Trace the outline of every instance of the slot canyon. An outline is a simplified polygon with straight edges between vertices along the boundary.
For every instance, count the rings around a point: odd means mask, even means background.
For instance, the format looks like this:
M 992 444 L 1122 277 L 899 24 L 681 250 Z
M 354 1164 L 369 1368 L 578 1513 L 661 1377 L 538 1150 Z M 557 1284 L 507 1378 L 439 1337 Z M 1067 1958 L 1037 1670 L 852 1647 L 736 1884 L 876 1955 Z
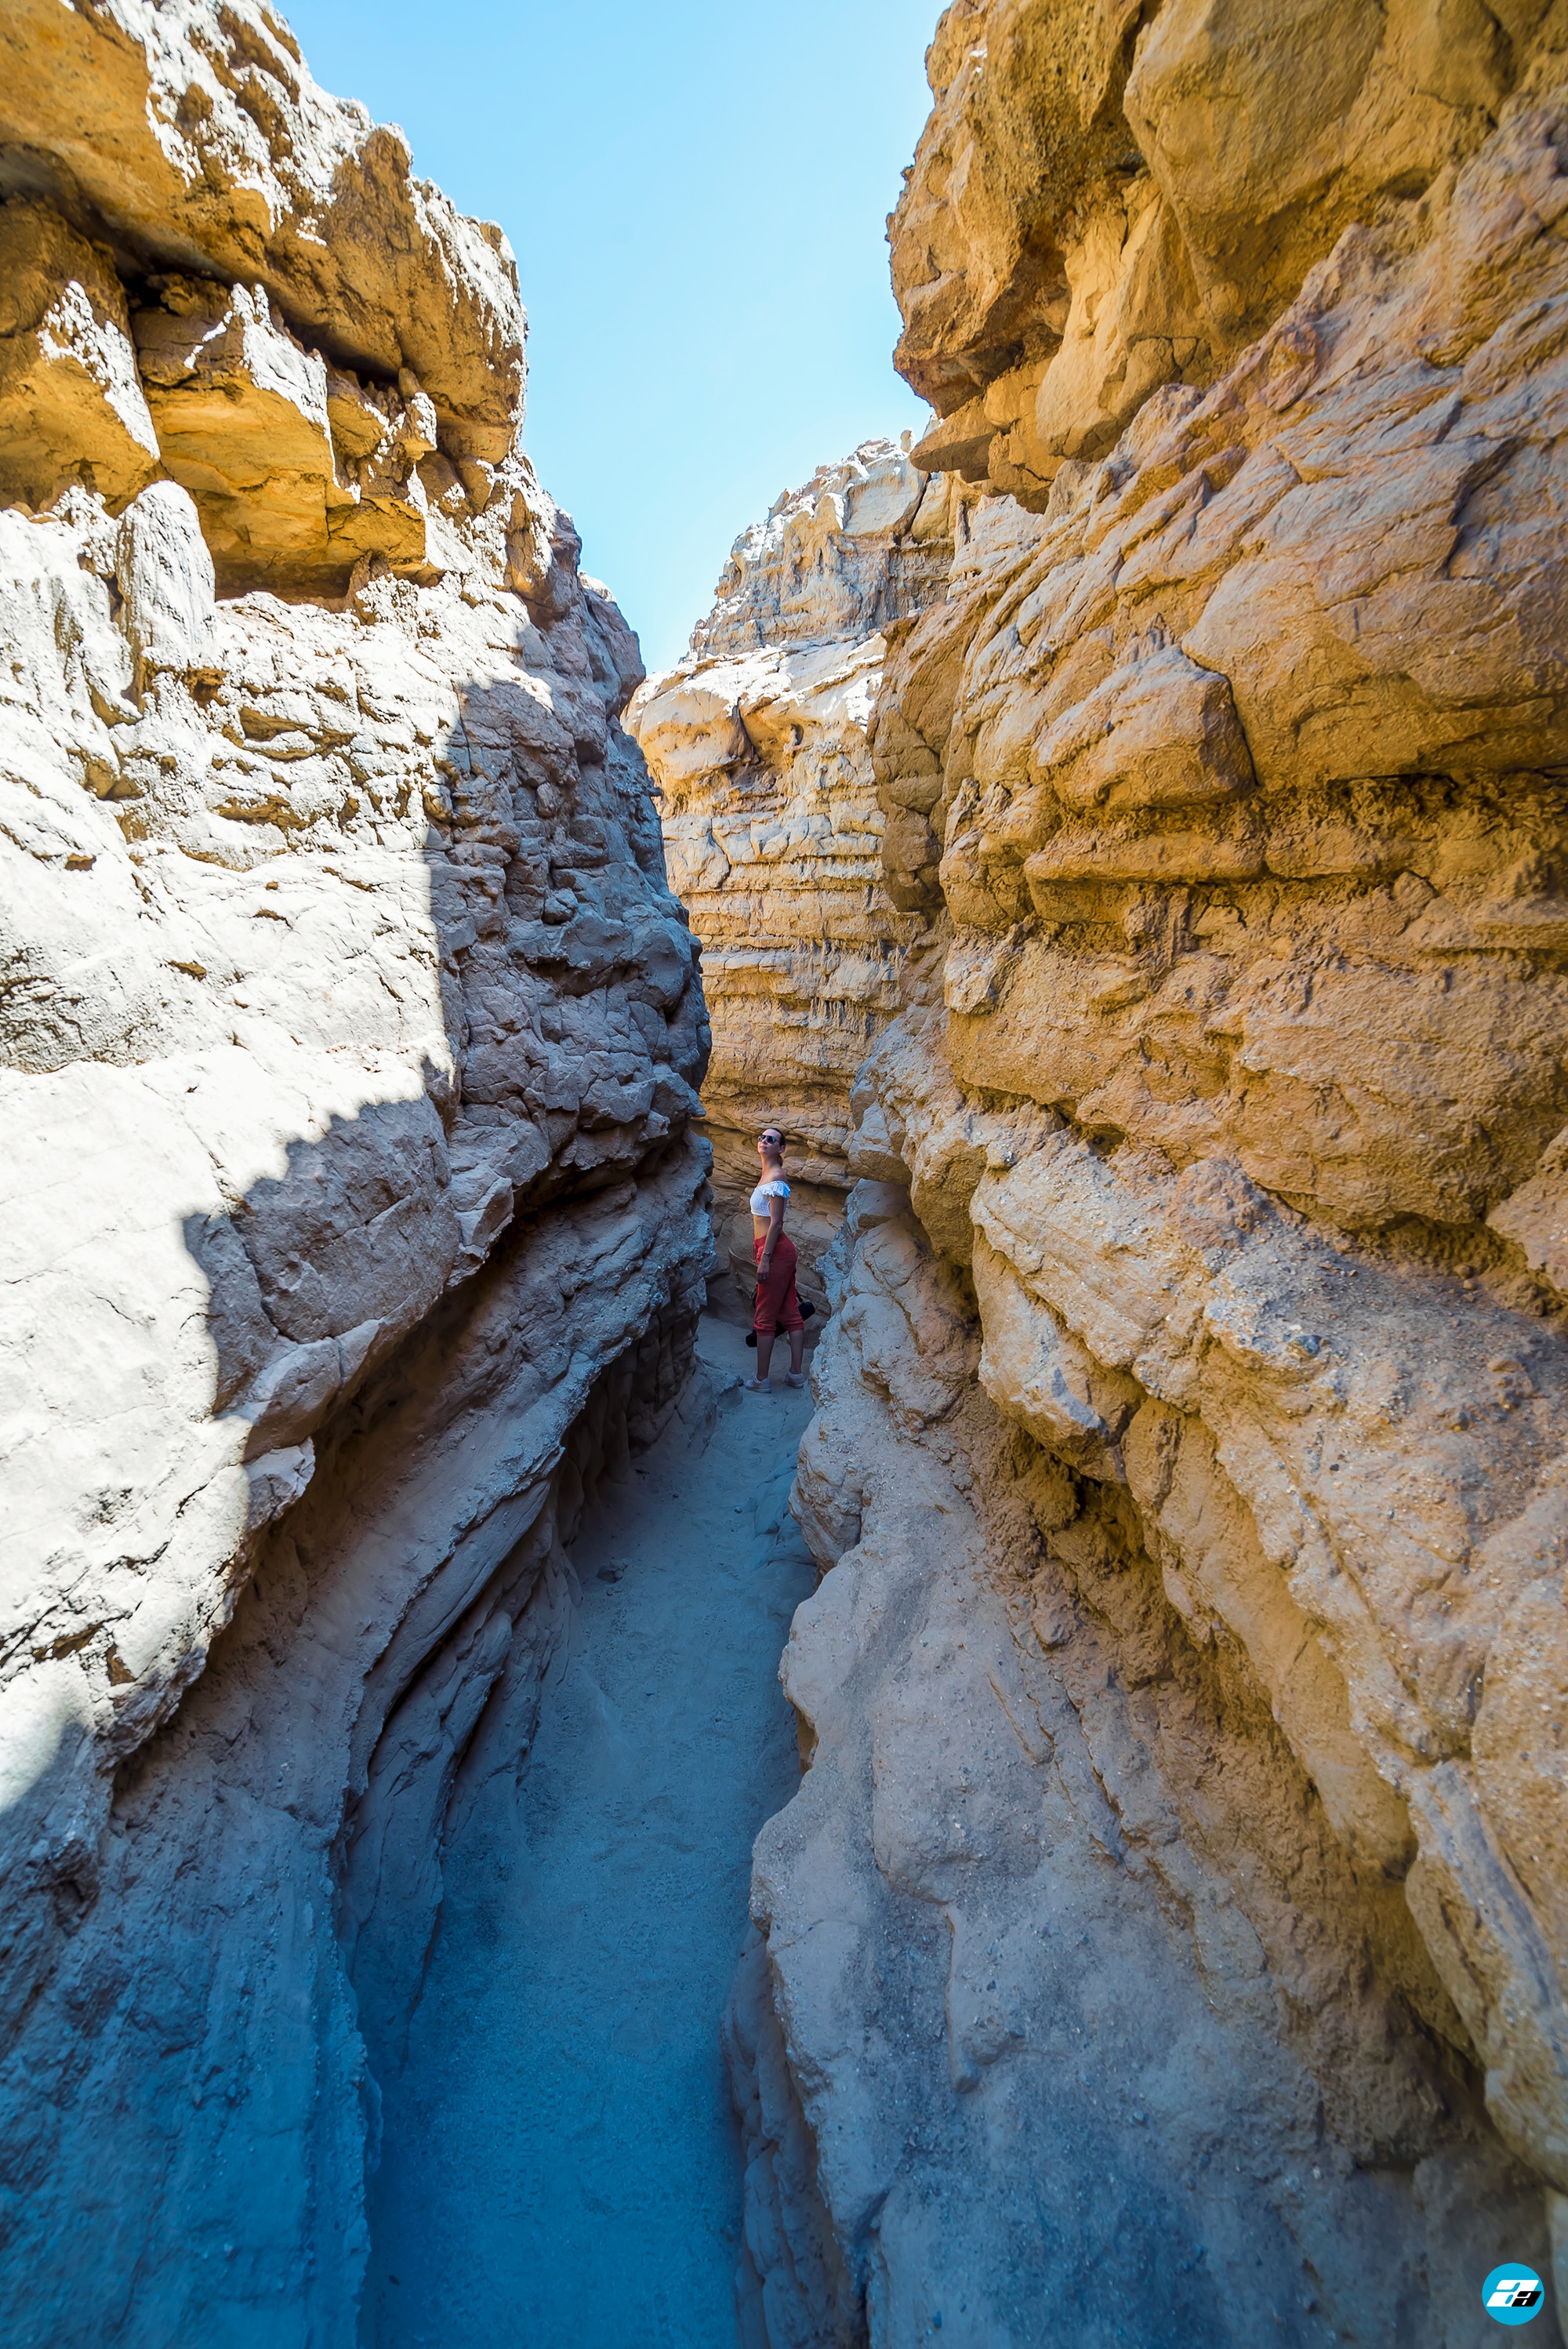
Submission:
M 925 55 L 932 109 L 888 220 L 900 374 L 932 411 L 926 429 L 835 451 L 741 533 L 685 656 L 658 673 L 527 453 L 524 293 L 509 241 L 418 175 L 404 135 L 321 89 L 269 0 L 11 0 L 0 23 L 0 2311 L 15 2349 L 410 2349 L 492 2339 L 536 2349 L 1476 2349 L 1500 2261 L 1540 2280 L 1537 2343 L 1568 2331 L 1568 0 L 953 0 Z M 750 1392 L 756 1133 L 783 1128 L 810 1389 Z

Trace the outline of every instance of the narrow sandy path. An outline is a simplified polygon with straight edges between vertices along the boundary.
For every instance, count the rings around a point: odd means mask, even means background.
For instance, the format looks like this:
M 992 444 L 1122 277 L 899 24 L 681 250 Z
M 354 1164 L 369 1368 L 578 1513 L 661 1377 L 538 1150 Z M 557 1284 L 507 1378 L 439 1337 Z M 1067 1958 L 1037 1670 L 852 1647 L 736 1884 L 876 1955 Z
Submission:
M 802 1391 L 754 1399 L 734 1390 L 754 1364 L 740 1325 L 708 1313 L 698 1351 L 720 1396 L 709 1432 L 693 1436 L 679 1420 L 589 1520 L 573 1555 L 584 1590 L 569 1662 L 546 1703 L 521 1804 L 500 1788 L 480 1798 L 448 1862 L 442 1923 L 400 2075 L 384 2083 L 384 2156 L 372 2192 L 375 2244 L 362 2336 L 379 2349 L 446 2349 L 483 2342 L 503 2349 L 733 2349 L 732 2281 L 740 2223 L 738 2154 L 719 2049 L 719 2017 L 746 1923 L 750 1842 L 799 1782 L 794 1723 L 776 1669 L 794 1608 L 813 1586 L 811 1566 L 785 1506 L 810 1397 Z

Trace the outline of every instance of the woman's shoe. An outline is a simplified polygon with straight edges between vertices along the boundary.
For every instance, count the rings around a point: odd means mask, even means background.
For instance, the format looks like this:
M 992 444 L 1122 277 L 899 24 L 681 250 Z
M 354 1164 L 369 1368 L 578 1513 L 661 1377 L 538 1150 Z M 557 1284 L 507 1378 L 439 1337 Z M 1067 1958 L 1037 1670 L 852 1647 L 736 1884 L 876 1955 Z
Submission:
M 762 1380 L 754 1376 L 742 1382 L 743 1391 L 758 1393 L 771 1393 L 771 1380 Z
M 801 1389 L 807 1385 L 805 1373 L 786 1372 L 784 1376 L 784 1383 L 788 1388 Z

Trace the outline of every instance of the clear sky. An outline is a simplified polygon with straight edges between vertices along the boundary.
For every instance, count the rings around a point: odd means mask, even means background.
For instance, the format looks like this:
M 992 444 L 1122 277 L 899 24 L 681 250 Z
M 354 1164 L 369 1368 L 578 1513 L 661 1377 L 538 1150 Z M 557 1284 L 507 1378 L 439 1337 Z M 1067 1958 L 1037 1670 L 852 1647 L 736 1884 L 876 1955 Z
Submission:
M 283 0 L 316 80 L 405 129 L 419 173 L 436 180 L 465 212 L 500 221 L 515 248 L 530 322 L 527 444 L 544 483 L 578 523 L 586 570 L 608 582 L 640 636 L 650 669 L 676 658 L 712 591 L 733 538 L 779 494 L 870 435 L 923 429 L 927 412 L 890 366 L 899 320 L 889 289 L 884 226 L 929 106 L 923 63 L 941 0 Z

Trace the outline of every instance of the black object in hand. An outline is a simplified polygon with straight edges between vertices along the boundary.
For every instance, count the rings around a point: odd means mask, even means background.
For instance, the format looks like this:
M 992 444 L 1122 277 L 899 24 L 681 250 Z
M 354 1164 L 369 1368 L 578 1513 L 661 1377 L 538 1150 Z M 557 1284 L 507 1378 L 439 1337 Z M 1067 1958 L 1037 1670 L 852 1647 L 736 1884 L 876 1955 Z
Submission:
M 800 1303 L 800 1309 L 803 1320 L 815 1315 L 816 1308 L 813 1301 L 804 1299 Z M 756 1331 L 748 1331 L 745 1342 L 748 1348 L 755 1349 L 757 1342 Z

